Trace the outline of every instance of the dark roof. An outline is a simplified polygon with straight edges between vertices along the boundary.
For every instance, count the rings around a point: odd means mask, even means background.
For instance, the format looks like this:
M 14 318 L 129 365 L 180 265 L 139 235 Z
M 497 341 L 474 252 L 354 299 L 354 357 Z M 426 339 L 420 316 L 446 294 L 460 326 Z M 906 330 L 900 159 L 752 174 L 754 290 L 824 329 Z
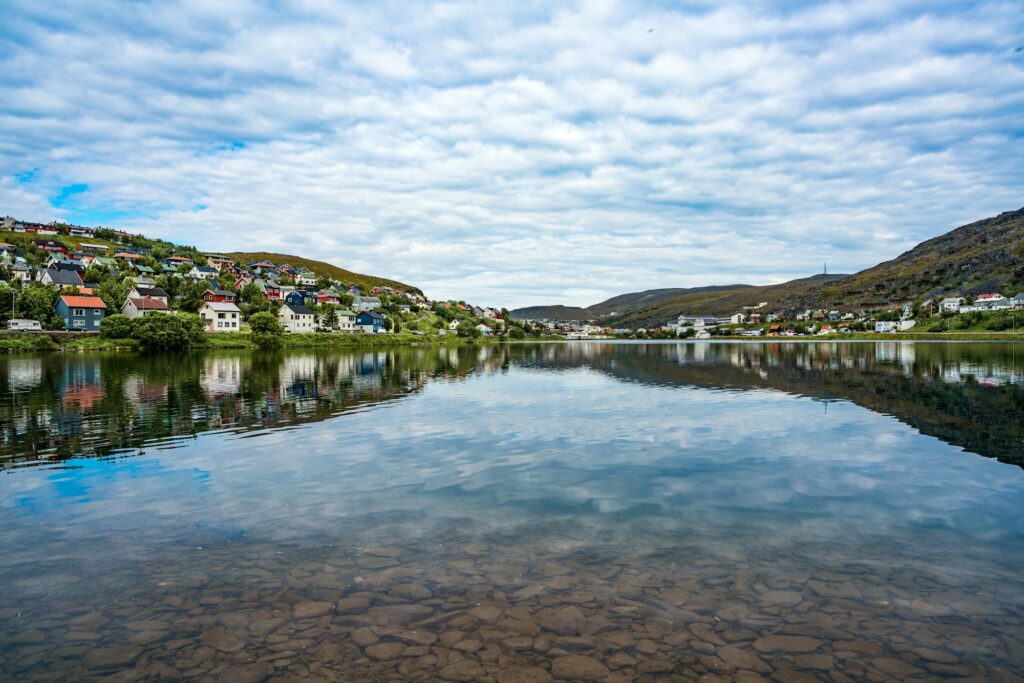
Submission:
M 368 316 L 374 319 L 378 319 L 383 320 L 383 316 L 375 311 L 364 311 L 360 313 L 359 312 L 359 316 Z
M 168 295 L 166 291 L 159 287 L 151 287 L 136 285 L 135 288 L 141 297 L 159 297 L 168 298 Z
M 50 269 L 47 271 L 50 279 L 54 284 L 61 285 L 72 285 L 81 286 L 83 283 L 82 279 L 76 271 L 69 271 Z
M 295 314 L 306 314 L 310 315 L 315 314 L 310 308 L 303 304 L 286 303 L 285 306 Z
M 216 295 L 223 296 L 235 296 L 235 292 L 227 290 L 219 289 L 211 289 L 206 292 Z
M 86 270 L 81 264 L 65 260 L 60 260 L 53 263 L 48 267 L 53 270 L 72 271 L 82 273 Z

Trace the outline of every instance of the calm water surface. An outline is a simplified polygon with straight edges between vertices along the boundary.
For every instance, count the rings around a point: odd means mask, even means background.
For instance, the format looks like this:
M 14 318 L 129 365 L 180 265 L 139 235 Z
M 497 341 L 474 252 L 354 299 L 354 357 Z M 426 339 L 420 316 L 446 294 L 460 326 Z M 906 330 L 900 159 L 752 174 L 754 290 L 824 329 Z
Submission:
M 1024 655 L 1024 347 L 1007 344 L 700 342 L 680 344 L 583 343 L 289 354 L 11 356 L 0 359 L 0 674 L 3 680 L 233 681 L 288 680 L 781 680 L 1023 679 Z

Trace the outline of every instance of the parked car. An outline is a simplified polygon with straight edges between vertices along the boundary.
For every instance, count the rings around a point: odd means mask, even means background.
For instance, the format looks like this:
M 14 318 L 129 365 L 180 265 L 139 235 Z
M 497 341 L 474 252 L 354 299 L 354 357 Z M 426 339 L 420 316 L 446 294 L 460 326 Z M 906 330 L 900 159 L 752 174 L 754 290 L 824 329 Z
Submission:
M 31 331 L 35 332 L 42 331 L 42 327 L 39 321 L 30 319 L 12 319 L 7 322 L 7 330 L 12 331 Z

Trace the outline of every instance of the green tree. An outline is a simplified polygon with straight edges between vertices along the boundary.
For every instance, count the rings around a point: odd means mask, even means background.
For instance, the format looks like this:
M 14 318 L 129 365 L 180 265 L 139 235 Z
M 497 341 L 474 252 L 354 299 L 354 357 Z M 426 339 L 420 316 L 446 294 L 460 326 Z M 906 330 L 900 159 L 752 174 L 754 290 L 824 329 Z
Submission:
M 23 288 L 17 298 L 16 309 L 19 317 L 37 320 L 45 327 L 52 329 L 62 327 L 63 323 L 56 316 L 55 308 L 58 296 L 56 287 L 38 284 L 33 284 Z
M 338 320 L 337 314 L 333 306 L 325 306 L 324 311 L 320 319 L 320 323 L 322 327 L 328 330 L 332 330 L 337 326 Z
M 465 320 L 458 326 L 457 331 L 458 336 L 464 338 L 475 339 L 481 336 L 481 332 L 473 325 L 471 321 Z
M 98 288 L 95 293 L 103 300 L 107 307 L 108 311 L 113 312 L 120 311 L 132 286 L 126 282 L 107 277 L 101 281 Z
M 260 347 L 267 348 L 278 346 L 284 333 L 284 330 L 275 316 L 265 310 L 254 314 L 249 319 L 249 324 L 252 334 L 254 342 Z
M 100 323 L 100 328 L 101 336 L 108 338 L 119 339 L 125 339 L 133 337 L 133 320 L 122 314 L 115 314 L 105 317 Z
M 202 319 L 198 315 L 186 313 L 180 313 L 175 315 L 155 314 L 148 315 L 134 320 L 132 324 L 132 336 L 148 348 L 171 349 L 182 349 L 203 345 L 205 341 Z

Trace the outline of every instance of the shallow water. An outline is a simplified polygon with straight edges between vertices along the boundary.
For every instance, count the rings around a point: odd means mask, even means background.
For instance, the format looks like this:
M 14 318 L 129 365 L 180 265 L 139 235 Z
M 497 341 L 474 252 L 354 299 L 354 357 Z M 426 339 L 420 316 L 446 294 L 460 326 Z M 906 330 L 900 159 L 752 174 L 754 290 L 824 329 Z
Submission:
M 24 356 L 0 359 L 0 664 L 6 680 L 356 680 L 695 680 L 708 674 L 738 680 L 965 678 L 1018 681 L 1024 666 L 1024 380 L 1015 345 L 911 343 L 694 343 L 678 344 L 565 344 L 409 349 L 370 353 Z

